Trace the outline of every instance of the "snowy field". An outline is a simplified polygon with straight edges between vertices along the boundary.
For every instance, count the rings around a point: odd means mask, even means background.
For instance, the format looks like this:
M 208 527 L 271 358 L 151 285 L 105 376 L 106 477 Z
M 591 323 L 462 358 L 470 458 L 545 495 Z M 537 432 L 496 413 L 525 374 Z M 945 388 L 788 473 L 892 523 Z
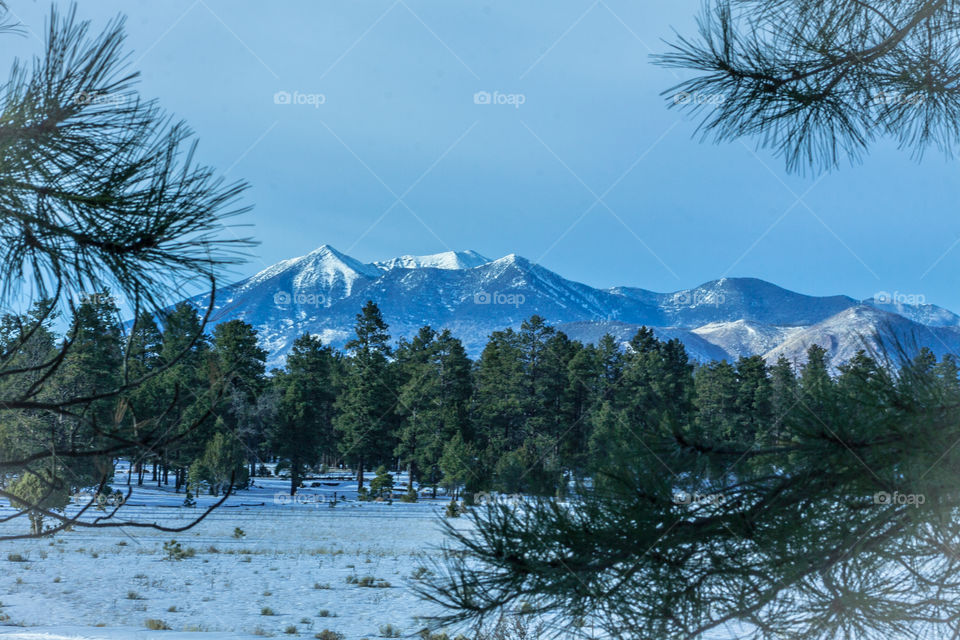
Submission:
M 409 636 L 425 626 L 416 619 L 430 611 L 409 589 L 412 576 L 423 563 L 421 555 L 435 553 L 442 540 L 438 524 L 447 501 L 440 498 L 412 504 L 357 502 L 354 481 L 323 480 L 323 486 L 300 489 L 303 504 L 276 504 L 275 495 L 288 493 L 289 480 L 256 478 L 256 487 L 239 493 L 192 530 L 176 534 L 144 529 L 75 530 L 49 539 L 6 542 L 0 549 L 0 639 L 48 640 L 197 639 L 214 640 L 271 636 L 312 638 L 325 629 L 342 633 L 348 639 L 384 637 L 387 624 Z M 195 517 L 213 498 L 201 497 L 196 508 L 181 507 L 184 495 L 146 486 L 136 491 L 120 513 L 123 518 L 175 526 Z M 179 561 L 169 560 L 163 544 L 175 538 L 185 552 L 196 554 Z M 0 524 L 0 533 L 23 533 L 28 527 L 25 518 Z M 169 630 L 148 630 L 148 620 L 161 621 Z M 330 507 L 333 491 L 350 499 Z M 0 518 L 11 513 L 6 505 L 0 509 Z

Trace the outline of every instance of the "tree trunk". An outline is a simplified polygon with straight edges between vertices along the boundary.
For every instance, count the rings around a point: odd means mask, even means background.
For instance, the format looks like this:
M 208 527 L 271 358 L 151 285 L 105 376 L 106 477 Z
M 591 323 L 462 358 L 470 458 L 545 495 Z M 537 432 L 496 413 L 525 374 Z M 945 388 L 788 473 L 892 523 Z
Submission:
M 358 471 L 357 475 L 358 481 L 358 491 L 363 488 L 364 480 L 364 462 L 362 458 L 358 461 Z
M 291 460 L 291 478 L 290 495 L 294 496 L 299 485 L 299 468 L 300 466 L 299 461 L 294 459 L 295 460 Z
M 409 462 L 407 470 L 408 474 L 408 492 L 413 492 L 413 462 Z

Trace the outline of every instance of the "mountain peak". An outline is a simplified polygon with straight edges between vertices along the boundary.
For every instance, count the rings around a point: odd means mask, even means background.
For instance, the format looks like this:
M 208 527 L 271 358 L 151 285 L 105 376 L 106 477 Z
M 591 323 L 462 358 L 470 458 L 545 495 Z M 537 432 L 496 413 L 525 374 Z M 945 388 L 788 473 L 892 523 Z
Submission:
M 413 255 L 405 255 L 385 261 L 372 262 L 373 266 L 381 270 L 389 270 L 399 268 L 407 269 L 428 268 L 435 268 L 449 270 L 458 270 L 474 268 L 489 263 L 490 260 L 477 252 L 471 250 L 461 251 L 452 250 L 435 254 L 417 256 Z
M 835 363 L 851 356 L 862 337 L 878 332 L 943 349 L 943 345 L 960 345 L 960 316 L 897 293 L 876 295 L 874 299 L 861 302 L 845 295 L 813 296 L 794 292 L 757 278 L 726 277 L 668 294 L 625 286 L 602 290 L 570 280 L 513 252 L 493 261 L 474 251 L 449 251 L 428 255 L 407 255 L 367 265 L 324 243 L 308 254 L 277 263 L 246 280 L 222 289 L 217 297 L 215 323 L 239 317 L 257 328 L 274 364 L 280 363 L 297 336 L 307 332 L 324 336 L 324 341 L 338 348 L 346 343 L 357 312 L 368 299 L 379 304 L 393 336 L 411 338 L 423 325 L 450 329 L 473 355 L 480 354 L 491 332 L 520 325 L 524 318 L 538 313 L 552 324 L 569 326 L 575 338 L 596 339 L 608 331 L 626 339 L 641 325 L 657 328 L 660 336 L 683 340 L 698 360 L 784 353 L 799 359 L 811 342 L 831 347 Z

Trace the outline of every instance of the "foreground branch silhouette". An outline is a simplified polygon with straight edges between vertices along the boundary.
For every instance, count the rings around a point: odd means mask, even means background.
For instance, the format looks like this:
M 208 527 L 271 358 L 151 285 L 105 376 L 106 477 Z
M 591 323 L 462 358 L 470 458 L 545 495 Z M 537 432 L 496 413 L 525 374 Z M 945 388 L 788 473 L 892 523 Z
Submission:
M 939 362 L 926 350 L 894 372 L 863 352 L 831 378 L 820 348 L 814 347 L 790 396 L 794 400 L 754 434 L 711 430 L 703 407 L 682 415 L 669 408 L 680 399 L 666 392 L 633 417 L 614 405 L 605 406 L 598 418 L 616 426 L 618 451 L 568 500 L 536 499 L 474 507 L 469 527 L 447 524 L 448 550 L 435 565 L 436 576 L 416 587 L 423 597 L 446 608 L 437 625 L 491 620 L 504 612 L 543 618 L 567 637 L 574 632 L 619 638 L 695 639 L 710 631 L 757 639 L 955 638 L 960 628 L 960 489 L 955 481 L 960 464 L 960 389 L 955 361 L 949 355 Z
M 834 168 L 842 159 L 858 160 L 876 138 L 887 136 L 919 157 L 930 146 L 950 154 L 960 136 L 960 58 L 956 53 L 960 32 L 960 3 L 952 0 L 715 0 L 705 5 L 697 37 L 677 36 L 668 53 L 654 57 L 660 65 L 694 72 L 693 76 L 667 92 L 669 104 L 701 116 L 700 132 L 721 142 L 748 136 L 783 157 L 789 170 Z
M 17 510 L 3 520 L 30 518 L 30 533 L 0 536 L 4 539 L 44 535 L 74 527 L 149 526 L 168 531 L 161 524 L 122 521 L 120 504 L 105 509 L 94 498 L 67 514 L 64 507 L 77 489 L 93 489 L 93 495 L 121 490 L 111 487 L 115 458 L 124 457 L 136 465 L 179 442 L 211 419 L 223 386 L 212 380 L 209 391 L 179 387 L 151 412 L 140 411 L 144 386 L 175 366 L 200 338 L 214 300 L 189 340 L 148 367 L 142 362 L 143 346 L 137 342 L 146 322 L 167 317 L 166 307 L 191 287 L 214 286 L 223 269 L 242 261 L 248 240 L 224 236 L 226 219 L 247 210 L 238 203 L 246 184 L 227 184 L 210 169 L 194 162 L 196 145 L 188 128 L 136 93 L 137 74 L 127 69 L 122 18 L 115 19 L 99 34 L 91 33 L 90 23 L 77 19 L 75 6 L 67 11 L 50 10 L 44 54 L 28 64 L 17 60 L 0 92 L 0 302 L 4 314 L 0 326 L 0 491 Z M 17 29 L 0 2 L 1 37 L 10 39 Z M 119 314 L 137 319 L 120 335 Z M 68 327 L 62 339 L 57 337 L 58 322 Z M 195 410 L 181 410 L 188 398 Z

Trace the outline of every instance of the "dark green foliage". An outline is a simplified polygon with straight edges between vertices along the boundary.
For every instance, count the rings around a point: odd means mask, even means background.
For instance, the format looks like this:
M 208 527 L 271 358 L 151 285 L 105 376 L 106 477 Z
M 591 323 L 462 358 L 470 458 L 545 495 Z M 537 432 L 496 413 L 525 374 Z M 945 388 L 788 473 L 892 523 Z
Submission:
M 641 331 L 623 365 L 639 401 L 632 406 L 616 393 L 596 414 L 591 451 L 594 483 L 580 486 L 574 500 L 528 499 L 521 510 L 505 502 L 473 510 L 473 527 L 447 527 L 453 545 L 437 576 L 415 586 L 424 596 L 450 608 L 442 623 L 479 618 L 519 606 L 613 636 L 691 638 L 727 630 L 743 638 L 841 638 L 948 637 L 955 632 L 960 606 L 951 593 L 960 560 L 944 550 L 960 543 L 960 496 L 954 479 L 960 456 L 953 446 L 960 437 L 957 367 L 952 357 L 938 361 L 926 350 L 893 371 L 863 351 L 833 372 L 821 347 L 811 347 L 797 377 L 791 364 L 781 359 L 769 371 L 756 359 L 700 367 L 691 382 L 670 349 Z M 683 399 L 682 384 L 695 391 L 691 408 L 669 407 L 669 399 Z
M 183 371 L 173 371 L 180 355 L 203 330 L 199 321 L 179 351 L 161 341 L 154 319 L 187 288 L 214 285 L 226 266 L 239 263 L 248 241 L 222 237 L 225 219 L 246 209 L 235 206 L 244 184 L 225 185 L 210 168 L 195 164 L 190 131 L 164 114 L 157 104 L 136 96 L 136 72 L 127 69 L 122 18 L 110 21 L 99 34 L 77 17 L 75 6 L 63 13 L 55 7 L 50 14 L 44 54 L 26 63 L 16 60 L 0 92 L 0 199 L 4 231 L 0 235 L 0 300 L 4 309 L 30 304 L 29 313 L 3 317 L 0 327 L 0 481 L 23 484 L 42 477 L 55 494 L 91 488 L 94 494 L 108 493 L 115 459 L 123 456 L 139 466 L 157 462 L 165 471 L 178 455 L 187 465 L 205 439 L 193 435 L 211 419 L 182 390 L 201 395 L 211 386 L 202 362 L 187 367 L 201 376 L 188 382 Z M 21 515 L 30 514 L 32 535 L 38 534 L 38 517 L 54 520 L 54 531 L 74 526 L 112 526 L 115 509 L 93 504 L 107 512 L 95 523 L 81 523 L 49 509 L 41 515 L 36 508 L 49 500 L 30 491 L 40 504 L 21 501 Z M 0 2 L 0 37 L 10 44 L 7 8 Z M 118 306 L 137 320 L 127 335 L 119 320 Z M 67 328 L 63 336 L 53 336 L 54 323 Z
M 698 37 L 677 36 L 671 52 L 657 57 L 659 64 L 694 71 L 694 75 L 667 92 L 668 105 L 702 114 L 701 133 L 725 141 L 749 135 L 784 158 L 788 169 L 806 168 L 823 169 L 835 167 L 844 156 L 857 161 L 875 139 L 886 135 L 918 156 L 931 146 L 950 153 L 960 136 L 960 60 L 953 54 L 960 29 L 960 14 L 956 0 L 711 0 L 705 4 Z
M 354 339 L 346 345 L 350 355 L 347 359 L 342 393 L 337 400 L 337 415 L 334 425 L 340 436 L 339 449 L 344 458 L 357 466 L 359 487 L 363 487 L 363 473 L 366 464 L 389 459 L 394 449 L 397 398 L 394 388 L 395 371 L 390 365 L 391 350 L 389 346 L 388 328 L 378 307 L 372 302 L 368 302 L 357 316 Z
M 372 497 L 376 498 L 384 496 L 391 497 L 394 486 L 393 476 L 390 474 L 385 466 L 382 465 L 377 468 L 375 477 L 370 482 L 369 492 Z
M 287 359 L 286 368 L 274 376 L 273 383 L 279 394 L 278 410 L 275 428 L 270 437 L 272 452 L 288 464 L 290 471 L 291 483 L 290 492 L 293 496 L 300 485 L 305 467 L 315 464 L 324 450 L 332 450 L 335 446 L 333 426 L 334 416 L 336 361 L 331 349 L 322 345 L 319 338 L 306 334 L 296 340 Z
M 190 485 L 196 487 L 205 484 L 212 496 L 219 496 L 221 492 L 237 487 L 245 487 L 248 479 L 244 453 L 242 445 L 234 435 L 218 430 L 206 444 L 202 455 L 191 466 L 189 471 Z M 222 420 L 218 419 L 216 426 L 222 429 Z
M 446 330 L 439 334 L 425 326 L 411 342 L 402 341 L 396 355 L 398 372 L 400 377 L 398 412 L 402 417 L 396 454 L 411 471 L 410 482 L 415 476 L 422 485 L 436 486 L 446 476 L 441 464 L 445 448 L 452 438 L 470 436 L 470 404 L 472 393 L 471 363 L 461 343 Z

